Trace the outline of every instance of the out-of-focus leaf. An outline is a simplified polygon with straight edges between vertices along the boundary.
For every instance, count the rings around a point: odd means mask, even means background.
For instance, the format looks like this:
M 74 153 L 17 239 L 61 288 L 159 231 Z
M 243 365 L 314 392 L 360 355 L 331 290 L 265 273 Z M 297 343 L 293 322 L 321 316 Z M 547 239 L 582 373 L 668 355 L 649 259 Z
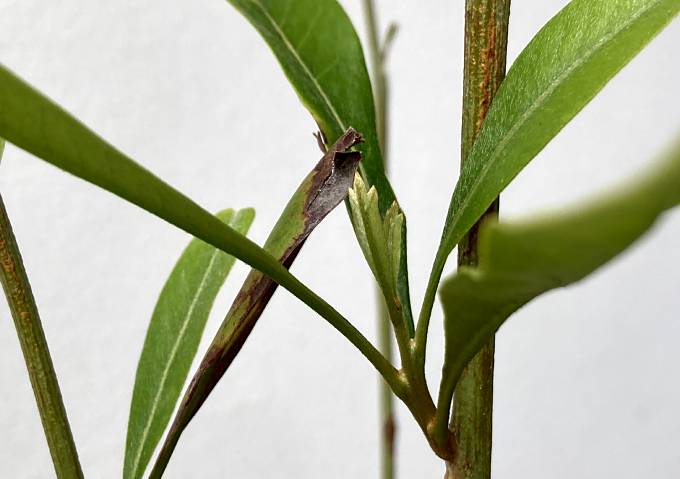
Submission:
M 135 479 L 141 477 L 171 417 L 197 350 L 214 301 L 236 259 L 198 239 L 193 239 L 182 254 L 161 291 L 149 325 L 142 353 L 138 364 L 129 417 L 123 477 Z M 246 234 L 254 218 L 254 209 L 244 209 L 235 214 L 231 208 L 216 214 L 218 218 L 241 234 Z
M 445 362 L 440 390 L 438 414 L 447 414 L 450 399 L 461 372 L 467 363 L 511 314 L 535 297 L 549 290 L 571 284 L 583 278 L 621 253 L 654 224 L 660 214 L 680 203 L 680 144 L 663 162 L 616 190 L 593 201 L 536 219 L 522 222 L 490 222 L 482 226 L 479 239 L 479 267 L 461 267 L 455 275 L 443 282 L 440 292 L 445 318 Z M 441 415 L 439 425 L 446 428 L 446 421 Z
M 272 230 L 265 244 L 265 250 L 275 256 L 286 268 L 290 267 L 304 243 L 313 230 L 347 195 L 361 158 L 360 153 L 346 151 L 362 140 L 361 136 L 350 128 L 329 150 L 297 189 Z M 208 351 L 204 357 L 183 399 L 150 477 L 157 478 L 161 476 L 183 431 L 229 367 L 247 339 L 276 289 L 276 283 L 258 271 L 252 270 L 241 289 Z
M 680 0 L 573 0 L 544 26 L 515 61 L 495 97 L 488 115 L 462 171 L 451 201 L 439 249 L 436 256 L 424 304 L 427 317 L 448 255 L 499 194 L 541 149 L 596 95 L 598 91 L 680 12 Z

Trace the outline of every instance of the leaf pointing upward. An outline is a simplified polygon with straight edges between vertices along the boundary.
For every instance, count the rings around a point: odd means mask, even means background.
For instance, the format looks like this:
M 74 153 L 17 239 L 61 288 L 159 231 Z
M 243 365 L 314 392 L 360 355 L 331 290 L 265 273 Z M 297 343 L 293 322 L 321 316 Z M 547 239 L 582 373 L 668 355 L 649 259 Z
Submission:
M 197 239 L 193 239 L 182 254 L 164 286 L 158 299 L 147 332 L 142 353 L 138 364 L 130 410 L 123 475 L 125 479 L 141 477 L 146 466 L 171 417 L 197 350 L 214 301 L 236 259 Z M 242 234 L 246 233 L 254 218 L 254 209 L 244 209 L 236 213 L 231 208 L 220 212 L 216 216 Z
M 492 103 L 489 113 L 462 171 L 451 200 L 440 244 L 431 273 L 421 318 L 429 318 L 436 291 L 447 257 L 460 240 L 507 185 L 578 112 L 596 95 L 598 91 L 680 12 L 680 0 L 573 0 L 544 26 L 514 62 Z M 424 326 L 419 332 L 423 341 L 425 336 Z
M 292 264 L 300 249 L 313 230 L 347 195 L 361 158 L 360 153 L 346 151 L 363 139 L 351 128 L 332 146 L 302 183 L 288 203 L 265 243 L 265 250 L 275 256 L 287 269 Z M 203 360 L 184 397 L 150 477 L 155 478 L 161 477 L 181 434 L 238 354 L 276 289 L 277 285 L 270 278 L 253 269 L 247 278 Z

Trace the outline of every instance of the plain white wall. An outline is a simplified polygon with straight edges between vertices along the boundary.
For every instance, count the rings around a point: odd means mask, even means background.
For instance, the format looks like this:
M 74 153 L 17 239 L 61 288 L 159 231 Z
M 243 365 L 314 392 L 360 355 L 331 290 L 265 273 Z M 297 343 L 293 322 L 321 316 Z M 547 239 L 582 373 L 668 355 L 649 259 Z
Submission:
M 137 0 L 1 0 L 0 5 L 0 60 L 145 166 L 211 210 L 254 205 L 258 214 L 250 236 L 261 243 L 289 195 L 320 155 L 312 136 L 315 126 L 289 86 L 269 50 L 248 23 L 226 1 Z M 680 386 L 678 378 L 680 327 L 680 211 L 671 214 L 623 257 L 579 285 L 544 296 L 520 311 L 499 333 L 496 376 L 494 478 L 671 478 L 680 475 Z M 128 410 L 136 363 L 155 298 L 188 237 L 167 224 L 10 146 L 1 165 L 0 184 L 37 298 L 87 478 L 113 478 L 121 475 Z M 328 325 L 290 295 L 279 290 L 236 363 L 184 435 L 168 471 L 170 478 L 319 478 L 376 478 L 378 465 L 376 376 L 367 363 Z M 393 94 L 392 181 L 409 219 L 411 283 L 414 307 L 418 308 L 457 172 L 461 95 L 463 5 L 461 1 L 393 2 L 379 2 L 381 21 L 396 20 L 401 27 L 390 61 Z M 680 129 L 679 65 L 680 23 L 676 21 L 641 54 L 545 149 L 502 196 L 502 215 L 510 218 L 570 202 L 641 169 Z M 313 234 L 292 270 L 373 338 L 373 286 L 342 207 Z M 51 478 L 53 473 L 10 315 L 2 301 L 0 328 L 0 477 Z M 441 477 L 443 470 L 406 410 L 399 409 L 399 468 L 401 479 Z M 568 1 L 516 0 L 513 4 L 508 56 L 513 60 L 537 30 Z M 218 300 L 204 337 L 205 348 L 248 269 L 239 263 Z M 431 387 L 436 387 L 442 349 L 441 313 L 436 310 L 431 329 L 429 372 Z M 342 0 L 360 31 L 364 29 L 359 0 Z

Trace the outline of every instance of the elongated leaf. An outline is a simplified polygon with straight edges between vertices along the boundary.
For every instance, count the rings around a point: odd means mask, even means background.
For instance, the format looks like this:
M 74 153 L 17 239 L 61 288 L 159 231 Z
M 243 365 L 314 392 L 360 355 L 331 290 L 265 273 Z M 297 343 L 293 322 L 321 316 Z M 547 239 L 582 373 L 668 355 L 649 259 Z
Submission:
M 336 0 L 227 0 L 251 22 L 271 48 L 303 104 L 313 116 L 324 134 L 331 144 L 351 126 L 364 136 L 365 142 L 360 148 L 364 158 L 360 167 L 362 174 L 369 185 L 375 185 L 380 194 L 382 213 L 386 211 L 394 200 L 394 195 L 385 175 L 376 131 L 374 106 L 371 86 L 360 42 L 349 18 Z
M 353 127 L 364 136 L 365 143 L 359 148 L 363 155 L 360 171 L 367 185 L 377 188 L 380 213 L 383 217 L 396 199 L 385 173 L 376 130 L 375 110 L 371 85 L 361 45 L 351 21 L 336 0 L 227 0 L 251 22 L 271 48 L 302 102 L 314 117 L 325 136 L 333 142 L 349 127 Z M 398 289 L 399 299 L 407 323 L 413 323 L 408 279 L 406 219 L 404 220 L 400 245 L 402 249 Z
M 459 241 L 499 194 L 526 165 L 595 95 L 601 88 L 680 12 L 680 0 L 573 0 L 543 27 L 516 60 L 495 97 L 483 127 L 463 168 L 452 198 L 443 234 L 430 281 L 427 304 L 432 300 L 447 257 Z
M 142 353 L 138 365 L 131 405 L 125 453 L 124 478 L 140 478 L 171 417 L 198 347 L 214 301 L 236 259 L 197 239 L 193 239 L 182 254 L 162 290 L 149 325 Z M 246 233 L 254 218 L 254 209 L 244 209 L 235 214 L 231 208 L 217 214 L 218 218 L 242 234 Z
M 0 136 L 23 149 L 70 173 L 111 192 L 152 213 L 196 237 L 237 258 L 268 275 L 317 312 L 350 341 L 386 376 L 394 379 L 392 367 L 361 333 L 334 309 L 298 280 L 270 254 L 222 222 L 204 209 L 117 150 L 69 114 L 0 65 Z
M 571 284 L 583 278 L 618 255 L 651 227 L 662 212 L 680 203 L 680 144 L 674 152 L 649 172 L 611 193 L 591 202 L 531 221 L 485 224 L 480 232 L 479 249 L 479 267 L 461 267 L 457 274 L 444 282 L 440 290 L 440 297 L 444 308 L 446 353 L 439 399 L 439 414 L 446 414 L 453 390 L 464 366 L 512 313 L 537 296 L 549 290 Z M 447 421 L 441 420 L 444 428 Z
M 265 249 L 272 254 L 286 267 L 290 267 L 302 246 L 312 231 L 347 195 L 361 158 L 359 152 L 345 152 L 352 146 L 361 140 L 361 136 L 351 129 L 334 144 L 305 179 L 290 200 L 270 234 L 265 244 Z M 238 354 L 276 289 L 276 283 L 258 271 L 253 270 L 247 278 L 203 360 L 184 397 L 150 477 L 161 477 L 181 434 Z

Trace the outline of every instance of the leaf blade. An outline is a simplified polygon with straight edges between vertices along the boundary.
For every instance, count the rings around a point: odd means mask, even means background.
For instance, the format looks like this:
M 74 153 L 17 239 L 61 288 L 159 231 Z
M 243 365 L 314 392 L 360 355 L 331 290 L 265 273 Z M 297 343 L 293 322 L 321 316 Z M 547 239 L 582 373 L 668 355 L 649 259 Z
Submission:
M 445 318 L 445 362 L 440 390 L 437 425 L 441 428 L 446 427 L 447 407 L 460 374 L 467 363 L 513 312 L 544 292 L 579 281 L 624 251 L 653 225 L 662 213 L 680 204 L 680 144 L 657 167 L 596 200 L 578 205 L 557 213 L 522 222 L 490 222 L 484 225 L 480 233 L 480 261 L 478 267 L 465 267 L 443 282 L 440 292 Z
M 375 187 L 378 193 L 378 205 L 382 217 L 397 199 L 386 175 L 378 138 L 373 93 L 361 44 L 357 34 L 347 14 L 336 0 L 228 0 L 237 10 L 245 16 L 261 35 L 275 55 L 283 70 L 304 106 L 309 110 L 325 136 L 331 143 L 343 134 L 348 127 L 353 127 L 364 136 L 364 143 L 358 147 L 364 157 L 359 167 L 362 176 L 368 187 Z M 399 301 L 409 324 L 409 330 L 413 329 L 408 275 L 406 225 L 404 219 L 401 245 L 402 251 L 398 289 Z
M 179 258 L 160 294 L 151 319 L 138 365 L 129 416 L 123 477 L 136 479 L 141 477 L 146 466 L 170 419 L 196 353 L 213 303 L 236 259 L 197 239 L 193 239 Z M 246 233 L 254 218 L 254 209 L 241 210 L 237 213 L 228 208 L 215 215 L 242 235 Z
M 381 212 L 385 212 L 395 199 L 393 191 L 385 175 L 376 129 L 373 96 L 362 48 L 357 34 L 348 16 L 336 0 L 227 0 L 256 28 L 275 55 L 283 70 L 304 106 L 309 110 L 324 134 L 331 144 L 351 126 L 364 136 L 365 142 L 359 148 L 364 158 L 359 169 L 369 186 L 375 185 L 380 194 Z
M 624 66 L 680 12 L 680 0 L 573 0 L 545 25 L 522 52 L 510 69 L 495 98 L 477 139 L 463 168 L 451 200 L 441 240 L 431 273 L 421 318 L 429 316 L 436 291 L 447 257 L 465 234 L 506 186 L 543 148 L 605 85 Z

